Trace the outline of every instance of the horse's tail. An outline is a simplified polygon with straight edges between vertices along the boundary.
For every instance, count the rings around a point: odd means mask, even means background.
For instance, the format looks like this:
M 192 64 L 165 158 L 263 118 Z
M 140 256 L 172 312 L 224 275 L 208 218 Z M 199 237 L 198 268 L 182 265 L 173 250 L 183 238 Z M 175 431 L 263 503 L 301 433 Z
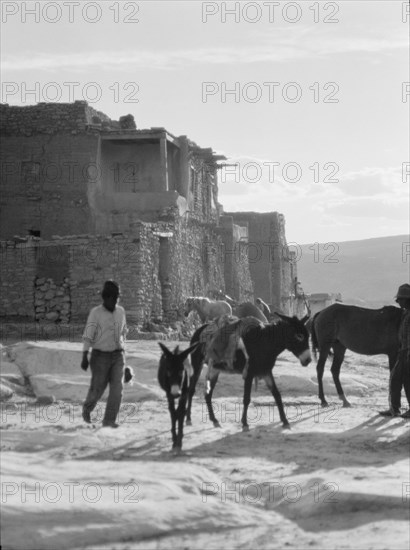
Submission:
M 317 360 L 317 352 L 319 348 L 316 331 L 315 328 L 315 324 L 316 318 L 319 312 L 318 312 L 313 317 L 310 329 L 311 329 L 312 350 L 315 360 Z

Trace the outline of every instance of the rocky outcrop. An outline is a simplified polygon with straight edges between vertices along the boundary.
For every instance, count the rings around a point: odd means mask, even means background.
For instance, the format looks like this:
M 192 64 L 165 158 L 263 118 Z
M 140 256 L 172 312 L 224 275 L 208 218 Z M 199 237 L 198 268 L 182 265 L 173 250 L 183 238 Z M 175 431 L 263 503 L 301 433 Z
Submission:
M 16 345 L 11 352 L 12 358 L 30 384 L 35 396 L 43 400 L 47 397 L 53 396 L 55 401 L 64 400 L 81 403 L 85 399 L 90 383 L 90 371 L 86 372 L 81 370 L 82 347 L 80 343 L 56 342 L 23 342 Z M 141 354 L 132 356 L 132 351 L 127 357 L 127 364 L 133 366 L 135 375 L 134 384 L 124 384 L 123 401 L 136 403 L 146 400 L 156 400 L 163 397 L 162 391 L 157 387 L 156 372 L 160 352 L 158 347 L 158 353 L 141 358 Z M 107 390 L 102 401 L 107 399 L 108 392 Z

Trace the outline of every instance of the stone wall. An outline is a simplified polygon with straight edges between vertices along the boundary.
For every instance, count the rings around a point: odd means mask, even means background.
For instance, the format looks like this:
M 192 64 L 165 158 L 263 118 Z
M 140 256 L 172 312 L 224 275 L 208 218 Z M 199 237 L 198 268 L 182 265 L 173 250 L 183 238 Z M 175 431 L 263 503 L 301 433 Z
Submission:
M 199 155 L 191 151 L 190 160 L 191 167 L 190 174 L 190 183 L 188 197 L 188 202 L 190 206 L 190 217 L 201 221 L 217 223 L 216 212 L 212 206 L 212 188 L 210 175 L 211 175 L 212 168 L 207 161 Z
M 49 239 L 55 234 L 90 233 L 94 231 L 93 214 L 88 201 L 89 186 L 96 184 L 98 145 L 98 136 L 94 134 L 67 134 L 61 133 L 51 137 L 41 133 L 30 136 L 21 135 L 11 136 L 2 136 L 1 165 L 1 202 L 2 214 L 0 222 L 0 233 L 4 239 L 11 238 L 15 235 L 27 235 L 31 231 L 39 232 L 41 238 Z
M 121 301 L 126 309 L 129 322 L 136 323 L 146 321 L 159 312 L 159 303 L 160 287 L 154 276 L 158 271 L 158 239 L 153 232 L 153 227 L 149 224 L 140 224 L 134 230 L 133 235 L 101 236 L 94 236 L 90 235 L 59 239 L 70 248 L 70 265 L 69 274 L 71 298 L 71 313 L 73 321 L 83 321 L 91 308 L 101 303 L 100 292 L 104 281 L 108 279 L 114 279 L 120 284 L 122 293 Z
M 143 322 L 161 313 L 161 293 L 158 277 L 158 238 L 150 225 L 141 224 L 133 235 L 107 236 L 84 235 L 60 237 L 48 242 L 29 240 L 25 243 L 15 244 L 2 243 L 1 287 L 2 291 L 0 299 L 1 316 L 6 317 L 26 316 L 33 320 L 65 323 L 69 321 L 83 322 L 91 308 L 101 303 L 100 291 L 105 280 L 112 278 L 120 283 L 122 290 L 122 300 L 127 308 L 128 316 L 131 322 Z M 40 272 L 44 275 L 44 269 L 40 270 L 39 257 L 44 257 L 43 248 L 55 250 L 52 257 L 48 254 L 47 267 L 54 277 L 37 277 Z
M 111 195 L 115 193 L 157 192 L 161 191 L 161 177 L 160 150 L 158 142 L 152 143 L 140 143 L 136 141 L 128 143 L 119 143 L 118 140 L 103 140 L 101 146 L 101 157 L 102 189 L 104 193 Z
M 212 206 L 212 195 L 215 167 L 212 163 L 212 150 L 203 150 L 182 135 L 180 142 L 163 129 L 138 130 L 111 119 L 81 101 L 69 104 L 40 103 L 36 105 L 20 107 L 0 105 L 2 147 L 0 160 L 1 166 L 1 205 L 0 236 L 5 239 L 18 235 L 34 234 L 48 240 L 54 235 L 81 234 L 107 234 L 113 231 L 128 231 L 129 225 L 136 218 L 149 222 L 157 222 L 162 208 L 177 206 L 183 216 L 188 208 L 190 217 L 203 221 L 217 223 L 216 213 Z M 171 136 L 180 147 L 167 141 L 169 190 L 163 188 L 160 148 L 160 136 Z M 155 143 L 138 142 L 139 133 L 151 136 Z M 123 138 L 128 136 L 135 141 L 131 142 Z
M 1 317 L 26 316 L 33 320 L 63 323 L 83 323 L 90 309 L 101 302 L 100 291 L 104 280 L 113 278 L 121 284 L 123 301 L 130 323 L 143 323 L 153 320 L 174 321 L 182 317 L 182 310 L 186 297 L 196 295 L 209 295 L 210 291 L 220 290 L 240 301 L 253 300 L 253 286 L 251 274 L 255 251 L 248 243 L 240 241 L 241 229 L 232 222 L 224 227 L 192 219 L 181 218 L 170 211 L 161 222 L 151 223 L 135 222 L 130 234 L 56 236 L 48 241 L 30 238 L 21 244 L 11 240 L 2 244 L 2 294 L 0 299 Z M 279 262 L 277 276 L 281 285 L 282 310 L 287 311 L 286 297 L 289 293 L 291 273 L 283 262 Z
M 226 216 L 232 216 L 235 223 L 242 225 L 248 224 L 249 246 L 249 266 L 254 288 L 254 295 L 261 298 L 273 308 L 286 314 L 293 314 L 292 291 L 293 278 L 297 276 L 296 264 L 292 264 L 285 236 L 285 220 L 282 214 L 275 212 L 266 213 L 244 212 L 226 213 Z
M 25 136 L 31 136 L 34 134 L 43 134 L 50 135 L 60 133 L 74 133 L 86 131 L 88 125 L 94 125 L 98 118 L 100 123 L 113 128 L 119 128 L 120 124 L 112 120 L 102 112 L 97 111 L 88 105 L 86 101 L 76 101 L 72 103 L 39 103 L 35 105 L 21 106 L 10 106 L 7 104 L 0 104 L 0 114 L 2 122 L 1 131 L 2 135 Z
M 254 291 L 250 268 L 250 264 L 252 260 L 252 253 L 247 238 L 243 241 L 241 227 L 233 223 L 233 216 L 222 216 L 220 219 L 219 233 L 221 236 L 223 243 L 220 249 L 220 256 L 224 271 L 225 287 L 225 293 L 238 301 L 252 301 L 254 296 Z
M 44 239 L 49 239 L 54 235 L 96 233 L 96 190 L 101 187 L 100 136 L 101 131 L 133 133 L 133 129 L 121 127 L 121 122 L 113 121 L 103 113 L 95 110 L 82 100 L 71 103 L 43 103 L 22 107 L 0 104 L 2 147 L 0 153 L 1 175 L 1 207 L 0 234 L 3 239 L 11 238 L 15 235 L 28 235 L 30 231 Z
M 70 285 L 69 280 L 66 276 L 62 283 L 58 284 L 51 278 L 45 279 L 44 277 L 40 278 L 36 277 L 34 284 L 34 297 L 35 321 L 52 321 L 57 323 L 68 324 L 71 316 L 71 308 Z
M 183 305 L 187 296 L 206 296 L 209 290 L 215 288 L 225 288 L 223 268 L 219 258 L 219 250 L 222 243 L 220 238 L 215 231 L 215 227 L 193 219 L 175 219 L 173 226 L 173 238 L 169 240 L 169 248 L 167 258 L 168 271 L 164 275 L 164 281 L 170 295 L 170 303 L 166 315 L 166 320 L 171 321 L 176 319 L 182 312 Z
M 166 220 L 155 223 L 134 223 L 132 234 L 56 236 L 50 241 L 28 239 L 23 243 L 3 243 L 4 257 L 6 261 L 2 263 L 2 295 L 0 300 L 1 316 L 8 317 L 23 315 L 41 322 L 78 323 L 84 322 L 91 307 L 101 303 L 100 291 L 104 280 L 112 278 L 120 283 L 122 291 L 121 301 L 126 309 L 129 323 L 143 323 L 153 320 L 175 321 L 182 318 L 183 307 L 186 297 L 194 295 L 208 295 L 209 291 L 217 289 L 225 291 L 224 266 L 221 257 L 223 242 L 215 227 L 210 224 L 169 216 Z M 235 279 L 240 298 L 249 296 L 251 284 L 246 260 L 235 265 L 236 272 Z M 18 277 L 13 276 L 17 266 Z
M 242 243 L 238 241 L 237 244 L 239 247 L 239 255 L 233 270 L 232 287 L 232 294 L 228 293 L 233 298 L 240 302 L 245 301 L 254 301 L 254 289 L 250 271 L 250 250 L 247 243 Z
M 5 316 L 10 315 L 14 317 L 26 317 L 34 319 L 34 283 L 36 275 L 36 266 L 35 247 L 13 241 L 1 241 L 0 246 L 0 315 Z

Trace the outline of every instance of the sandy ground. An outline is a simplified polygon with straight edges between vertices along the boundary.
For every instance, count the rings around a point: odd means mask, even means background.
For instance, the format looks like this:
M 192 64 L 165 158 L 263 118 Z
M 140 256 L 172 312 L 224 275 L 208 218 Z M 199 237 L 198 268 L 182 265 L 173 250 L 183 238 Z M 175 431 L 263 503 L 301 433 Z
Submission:
M 129 343 L 129 363 L 134 365 L 137 380 L 152 390 L 139 402 L 126 402 L 121 409 L 119 429 L 102 428 L 99 419 L 90 427 L 82 423 L 80 403 L 61 399 L 49 406 L 35 405 L 35 397 L 23 393 L 16 373 L 2 371 L 2 380 L 15 389 L 15 396 L 1 405 L 2 493 L 2 548 L 7 549 L 52 549 L 59 548 L 116 549 L 120 550 L 245 548 L 276 549 L 408 549 L 410 488 L 409 461 L 409 422 L 402 419 L 383 419 L 376 411 L 386 407 L 388 374 L 385 357 L 366 357 L 350 354 L 342 368 L 342 382 L 353 408 L 341 409 L 326 366 L 328 409 L 319 408 L 316 393 L 314 363 L 304 369 L 291 354 L 283 354 L 274 369 L 291 425 L 291 431 L 283 431 L 271 397 L 261 381 L 249 409 L 250 431 L 243 434 L 240 423 L 242 391 L 242 377 L 221 375 L 215 391 L 215 410 L 222 427 L 215 429 L 208 420 L 203 400 L 204 372 L 201 378 L 193 407 L 193 425 L 185 429 L 184 452 L 179 457 L 171 452 L 170 423 L 165 397 L 157 391 L 156 370 L 159 348 L 156 342 L 141 341 Z M 84 376 L 78 366 L 72 378 Z

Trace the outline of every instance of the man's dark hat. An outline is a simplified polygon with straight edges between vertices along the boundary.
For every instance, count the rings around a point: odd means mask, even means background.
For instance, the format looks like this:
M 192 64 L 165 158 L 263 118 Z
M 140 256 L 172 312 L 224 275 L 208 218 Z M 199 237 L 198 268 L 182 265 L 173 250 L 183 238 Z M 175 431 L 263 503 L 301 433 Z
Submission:
M 120 287 L 118 283 L 116 281 L 112 280 L 106 280 L 104 284 L 103 288 L 101 292 L 102 295 L 110 295 L 114 294 L 119 295 L 120 293 Z
M 397 294 L 395 298 L 410 298 L 410 284 L 407 284 L 407 283 L 400 286 L 399 287 Z

